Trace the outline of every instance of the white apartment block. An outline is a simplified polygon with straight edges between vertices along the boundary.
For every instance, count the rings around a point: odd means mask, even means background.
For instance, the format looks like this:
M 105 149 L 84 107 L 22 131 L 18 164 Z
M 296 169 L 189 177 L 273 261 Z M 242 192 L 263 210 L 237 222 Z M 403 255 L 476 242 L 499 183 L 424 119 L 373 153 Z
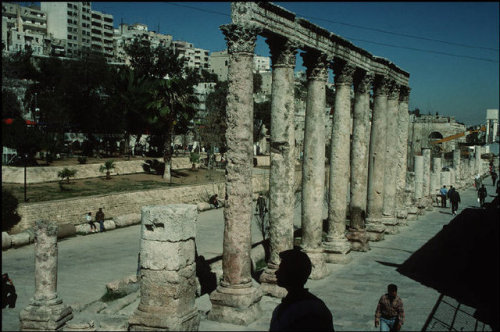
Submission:
M 195 48 L 193 44 L 185 41 L 173 41 L 172 44 L 174 51 L 178 52 L 180 57 L 185 57 L 185 65 L 187 68 L 202 69 L 209 70 L 210 65 L 209 56 L 209 52 L 210 51 L 198 48 Z
M 199 102 L 197 106 L 197 112 L 194 119 L 195 123 L 206 117 L 207 113 L 206 104 L 206 100 L 209 94 L 215 91 L 215 87 L 216 83 L 208 82 L 203 82 L 193 86 L 194 90 L 194 93 L 197 98 Z
M 18 4 L 2 2 L 2 51 L 13 52 L 24 50 L 28 44 L 36 55 L 44 55 L 44 48 L 47 43 L 47 15 L 42 11 L 33 6 L 29 7 L 20 6 Z
M 113 27 L 113 16 L 96 11 L 91 11 L 91 49 L 100 53 L 104 54 L 108 60 L 112 60 L 114 51 L 113 42 L 113 36 L 114 32 Z
M 209 63 L 210 71 L 218 76 L 218 79 L 222 81 L 226 81 L 228 76 L 228 70 L 229 56 L 226 49 L 222 51 L 212 52 L 209 58 Z M 264 73 L 266 72 L 270 72 L 270 58 L 261 56 L 254 55 L 254 72 Z

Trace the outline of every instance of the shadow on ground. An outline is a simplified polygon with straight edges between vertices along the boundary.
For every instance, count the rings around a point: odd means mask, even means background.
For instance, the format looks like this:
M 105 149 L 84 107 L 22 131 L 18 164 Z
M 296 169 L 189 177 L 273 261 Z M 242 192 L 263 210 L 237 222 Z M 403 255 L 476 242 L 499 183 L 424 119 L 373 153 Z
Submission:
M 456 300 L 458 304 L 455 309 L 461 305 L 472 307 L 476 310 L 470 316 L 491 326 L 492 330 L 498 330 L 499 326 L 499 281 L 499 218 L 498 197 L 489 204 L 485 204 L 486 209 L 468 208 L 464 210 L 424 245 L 407 259 L 396 271 L 428 287 L 434 288 L 444 296 Z M 442 301 L 441 297 L 423 328 L 423 332 L 429 328 L 428 324 L 436 313 L 436 309 Z M 458 308 L 452 316 L 452 326 L 457 313 Z

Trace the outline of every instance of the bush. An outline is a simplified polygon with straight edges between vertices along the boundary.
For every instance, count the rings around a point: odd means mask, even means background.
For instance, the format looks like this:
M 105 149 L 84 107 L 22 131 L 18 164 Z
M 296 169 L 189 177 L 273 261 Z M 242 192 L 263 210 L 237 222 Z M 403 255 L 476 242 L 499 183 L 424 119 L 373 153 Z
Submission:
M 78 158 L 78 162 L 81 164 L 86 164 L 87 162 L 87 157 L 85 156 L 79 156 Z
M 69 178 L 75 176 L 77 172 L 77 170 L 65 168 L 63 170 L 58 172 L 58 178 L 59 176 L 62 180 L 67 179 L 67 183 L 69 183 Z
M 8 190 L 2 189 L 2 220 L 1 225 L 2 231 L 8 231 L 20 221 L 21 219 L 17 212 L 18 202 L 17 198 Z
M 200 154 L 195 152 L 191 152 L 190 155 L 190 162 L 194 164 L 194 163 L 198 163 L 200 159 Z

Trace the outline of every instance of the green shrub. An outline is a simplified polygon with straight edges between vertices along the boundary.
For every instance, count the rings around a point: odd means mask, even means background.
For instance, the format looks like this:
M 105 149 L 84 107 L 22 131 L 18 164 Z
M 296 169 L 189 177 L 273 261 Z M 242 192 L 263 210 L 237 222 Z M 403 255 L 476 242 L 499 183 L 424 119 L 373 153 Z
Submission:
M 58 178 L 59 176 L 62 180 L 67 179 L 67 183 L 69 183 L 69 178 L 75 176 L 77 172 L 77 170 L 65 168 L 63 170 L 58 172 Z
M 16 197 L 8 190 L 2 189 L 2 220 L 1 225 L 2 231 L 8 231 L 22 219 L 17 213 L 18 201 Z
M 190 162 L 194 164 L 194 163 L 198 163 L 200 159 L 200 154 L 195 152 L 191 152 L 190 155 Z
M 87 162 L 87 157 L 85 156 L 79 156 L 78 159 L 77 159 L 80 164 L 86 164 Z

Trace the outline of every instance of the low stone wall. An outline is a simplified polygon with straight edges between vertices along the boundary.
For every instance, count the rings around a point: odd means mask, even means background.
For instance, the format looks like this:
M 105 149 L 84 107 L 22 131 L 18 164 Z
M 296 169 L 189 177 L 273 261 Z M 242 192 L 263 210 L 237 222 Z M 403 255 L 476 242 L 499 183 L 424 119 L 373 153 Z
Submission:
M 62 224 L 68 223 L 76 225 L 85 223 L 84 215 L 89 212 L 95 213 L 99 208 L 103 208 L 106 219 L 129 214 L 140 213 L 142 206 L 149 205 L 181 204 L 195 204 L 208 201 L 211 195 L 217 193 L 222 200 L 225 196 L 225 186 L 224 182 L 200 185 L 173 187 L 162 189 L 156 189 L 123 193 L 110 194 L 34 203 L 19 203 L 18 212 L 22 219 L 9 233 L 13 234 L 21 232 L 33 226 L 36 220 L 45 219 Z M 269 176 L 267 172 L 253 175 L 253 189 L 254 193 L 269 191 Z
M 29 167 L 26 169 L 27 175 L 27 183 L 37 183 L 57 181 L 61 179 L 57 177 L 58 172 L 66 168 L 78 170 L 74 179 L 93 178 L 103 176 L 106 174 L 99 171 L 100 166 L 104 164 L 104 162 L 101 164 L 83 164 L 68 166 L 51 166 Z M 132 160 L 128 161 L 115 161 L 115 169 L 111 170 L 111 175 L 142 173 L 144 172 L 143 165 L 146 162 L 143 160 Z M 2 183 L 15 183 L 24 184 L 24 167 L 2 166 Z M 174 157 L 172 160 L 172 169 L 190 169 L 192 165 L 188 157 Z M 161 158 L 156 158 L 160 161 L 164 160 Z

